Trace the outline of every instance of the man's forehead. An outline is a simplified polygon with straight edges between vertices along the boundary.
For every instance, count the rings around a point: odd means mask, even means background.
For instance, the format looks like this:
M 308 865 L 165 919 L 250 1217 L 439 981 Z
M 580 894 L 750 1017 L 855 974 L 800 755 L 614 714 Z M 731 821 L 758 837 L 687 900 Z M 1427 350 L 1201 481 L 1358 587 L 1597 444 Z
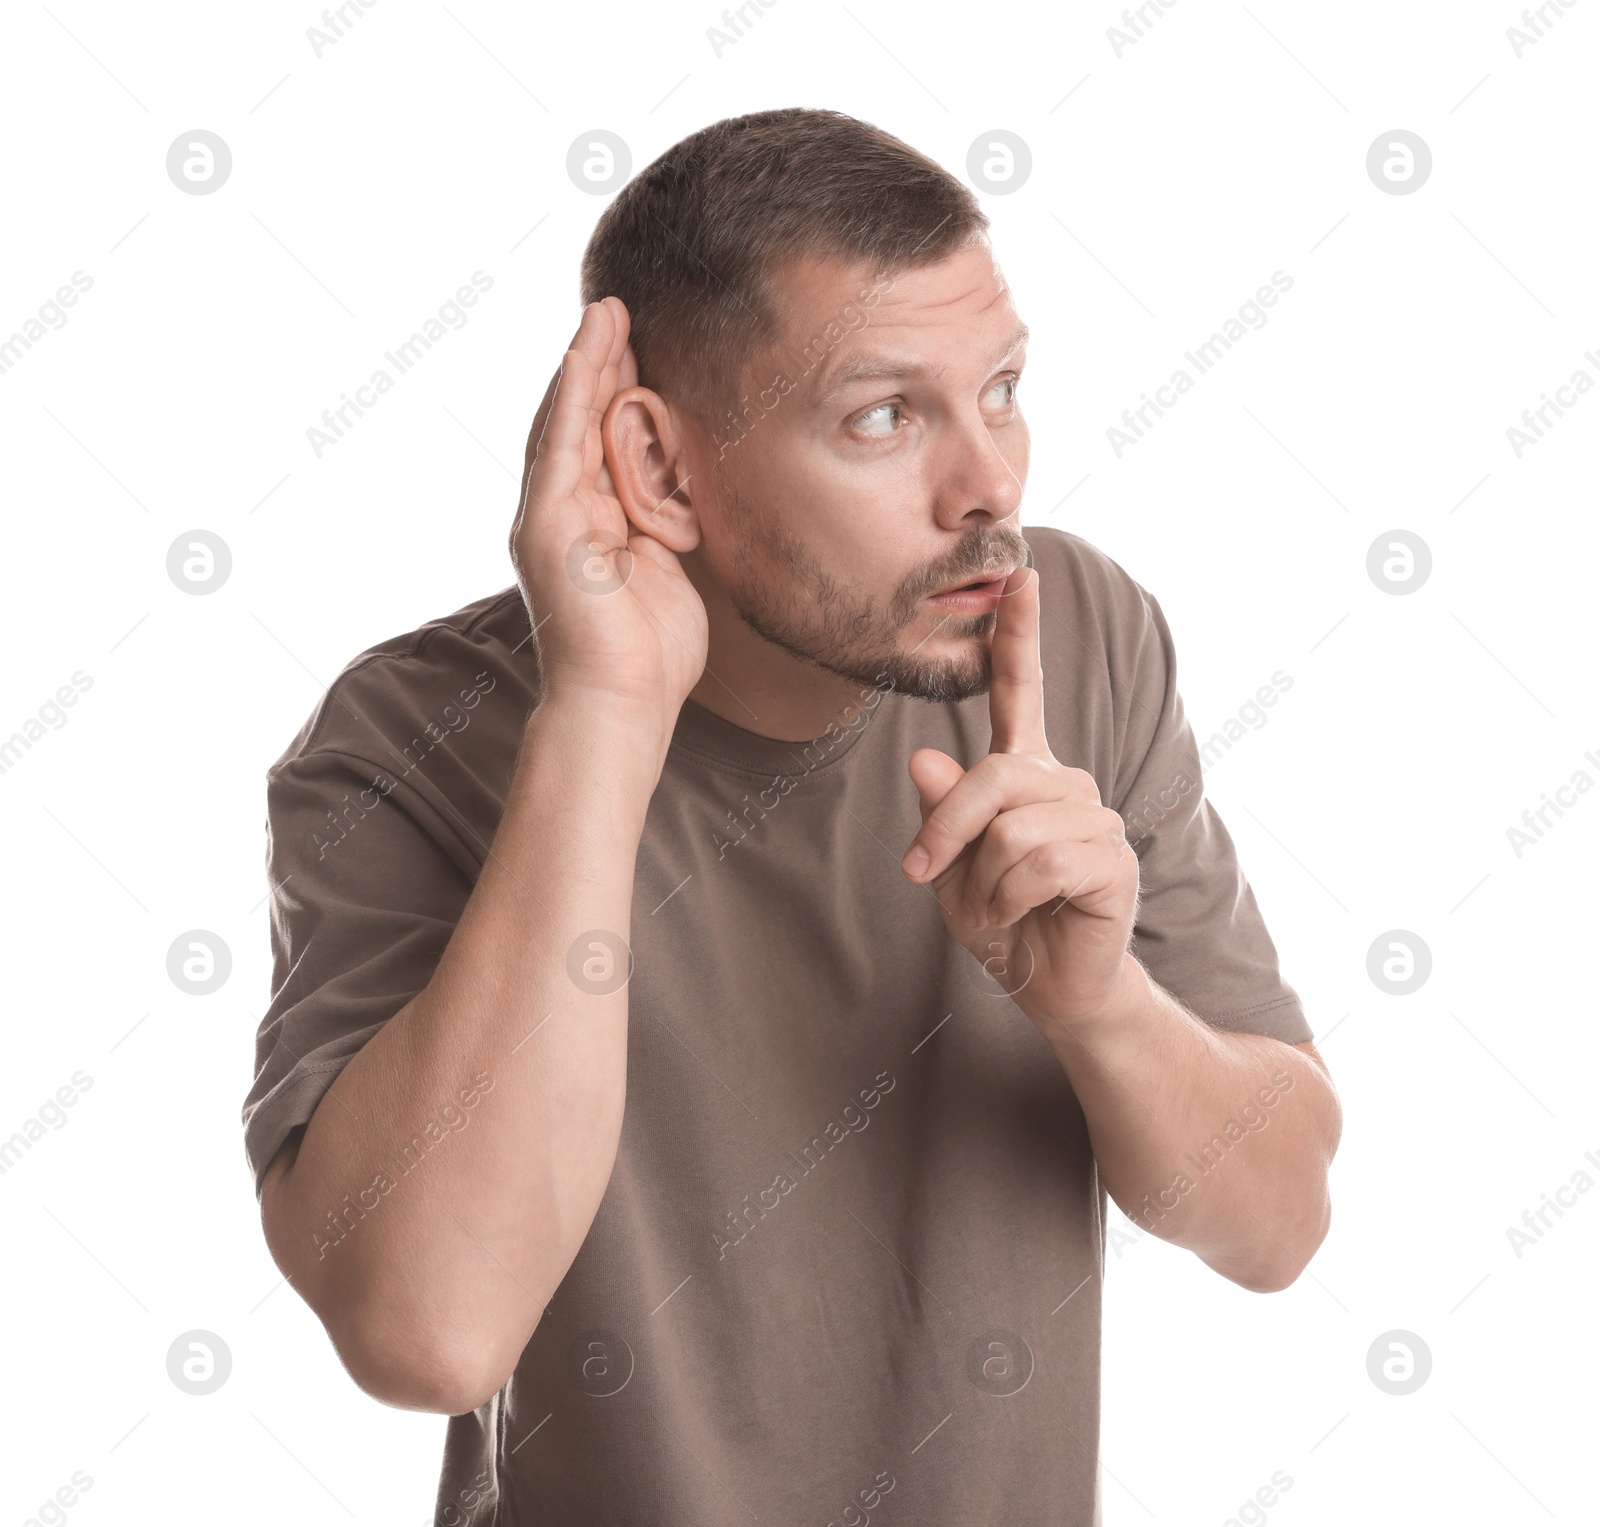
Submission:
M 926 345 L 894 343 L 888 335 L 880 334 L 875 342 L 869 329 L 864 331 L 854 348 L 841 344 L 809 379 L 813 403 L 819 407 L 855 384 L 943 377 L 949 369 L 945 363 L 925 357 Z M 1025 344 L 1030 330 L 1021 323 L 983 351 L 981 359 L 986 370 L 998 369 Z
M 854 309 L 870 308 L 874 322 L 933 323 L 975 319 L 1009 303 L 1009 288 L 986 246 L 975 246 L 955 252 L 939 262 L 885 274 L 877 273 L 870 262 L 818 255 L 789 261 L 772 273 L 771 286 L 777 300 L 775 318 L 782 329 L 806 333 Z
M 824 256 L 793 262 L 775 274 L 779 349 L 804 357 L 806 391 L 819 403 L 853 380 L 919 373 L 937 374 L 944 369 L 930 352 L 930 340 L 945 347 L 954 333 L 997 365 L 1025 341 L 1029 330 L 1018 319 L 1004 278 L 985 245 L 961 251 L 937 263 L 879 277 L 868 264 Z

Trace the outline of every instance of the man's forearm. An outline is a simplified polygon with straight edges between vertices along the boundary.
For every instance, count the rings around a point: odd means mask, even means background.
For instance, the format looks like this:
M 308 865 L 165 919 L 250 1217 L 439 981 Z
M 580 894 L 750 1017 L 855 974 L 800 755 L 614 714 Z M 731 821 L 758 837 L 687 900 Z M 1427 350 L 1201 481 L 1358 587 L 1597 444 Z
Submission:
M 1117 1000 L 1094 1018 L 1061 1024 L 1032 1004 L 1026 987 L 1016 999 L 1039 1027 L 1065 1070 L 1083 1109 L 1101 1177 L 1120 1208 L 1141 1228 L 1193 1251 L 1221 1274 L 1253 1290 L 1278 1289 L 1293 1281 L 1320 1244 L 1330 1219 L 1326 1172 L 1338 1142 L 1342 1120 L 1337 1096 L 1323 1067 L 1305 1052 L 1268 1036 L 1215 1030 L 1187 1011 L 1128 955 Z
M 654 723 L 594 706 L 549 703 L 531 716 L 501 820 L 475 887 L 429 984 L 352 1057 L 317 1109 L 288 1168 L 276 1163 L 262 1190 L 264 1221 L 274 1256 L 324 1323 L 359 1383 L 389 1403 L 450 1412 L 477 1404 L 509 1370 L 586 1235 L 613 1168 L 624 1107 L 628 1011 L 627 952 L 635 854 L 663 753 Z M 579 939 L 594 929 L 616 937 L 617 950 L 589 949 Z M 421 1133 L 452 1104 L 452 1123 L 433 1144 Z

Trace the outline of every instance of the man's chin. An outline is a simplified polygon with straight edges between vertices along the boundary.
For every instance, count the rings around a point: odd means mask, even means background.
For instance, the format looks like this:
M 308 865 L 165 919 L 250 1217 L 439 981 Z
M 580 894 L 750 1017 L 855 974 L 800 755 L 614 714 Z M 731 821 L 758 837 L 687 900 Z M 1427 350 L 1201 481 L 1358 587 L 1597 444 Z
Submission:
M 931 703 L 943 704 L 964 701 L 987 693 L 991 680 L 988 644 L 974 641 L 969 652 L 958 655 L 927 655 L 917 652 L 891 652 L 870 663 L 843 665 L 825 665 L 853 680 Z
M 788 629 L 752 601 L 734 599 L 735 612 L 759 636 L 797 658 L 863 686 L 889 690 L 937 704 L 959 702 L 987 693 L 991 679 L 990 640 L 997 621 L 993 613 L 947 620 L 914 645 L 873 653 L 869 644 L 831 645 L 817 639 L 816 634 Z
M 883 665 L 885 674 L 894 678 L 896 690 L 933 703 L 959 702 L 988 693 L 992 676 L 990 639 L 997 623 L 993 613 L 951 621 L 945 628 L 906 652 L 898 652 Z
M 928 702 L 939 704 L 960 702 L 988 693 L 991 680 L 987 664 L 977 671 L 950 664 L 922 664 L 897 676 L 890 670 L 886 670 L 886 677 L 893 679 L 897 691 Z

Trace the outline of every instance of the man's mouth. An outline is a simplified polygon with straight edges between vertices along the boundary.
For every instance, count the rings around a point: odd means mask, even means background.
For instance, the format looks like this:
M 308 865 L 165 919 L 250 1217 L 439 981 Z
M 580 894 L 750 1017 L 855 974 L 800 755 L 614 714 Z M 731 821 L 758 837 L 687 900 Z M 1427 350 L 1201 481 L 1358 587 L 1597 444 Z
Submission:
M 985 613 L 995 608 L 1004 585 L 1012 572 L 1007 568 L 991 579 L 982 577 L 949 587 L 928 597 L 928 602 L 955 613 Z

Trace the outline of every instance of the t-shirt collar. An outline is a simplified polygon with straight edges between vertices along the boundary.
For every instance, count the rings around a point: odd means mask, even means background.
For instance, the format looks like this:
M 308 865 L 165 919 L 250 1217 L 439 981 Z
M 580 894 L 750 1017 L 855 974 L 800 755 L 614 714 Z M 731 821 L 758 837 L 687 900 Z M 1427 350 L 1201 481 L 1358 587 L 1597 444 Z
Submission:
M 690 698 L 681 709 L 674 733 L 672 750 L 765 777 L 806 775 L 836 766 L 854 749 L 881 704 L 894 698 L 864 684 L 858 697 L 844 703 L 824 734 L 808 741 L 792 741 L 766 737 L 720 717 Z

